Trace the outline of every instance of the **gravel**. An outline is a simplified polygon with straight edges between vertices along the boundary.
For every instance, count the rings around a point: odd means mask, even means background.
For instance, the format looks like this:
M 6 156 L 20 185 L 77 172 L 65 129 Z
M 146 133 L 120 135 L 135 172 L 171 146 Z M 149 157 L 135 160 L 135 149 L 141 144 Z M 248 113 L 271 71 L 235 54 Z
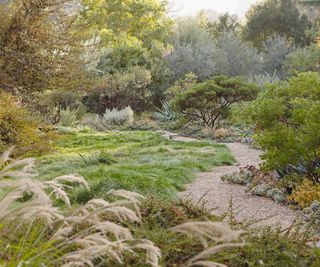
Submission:
M 198 204 L 202 204 L 216 215 L 223 215 L 230 210 L 230 204 L 232 200 L 232 209 L 236 219 L 239 222 L 250 224 L 250 227 L 263 226 L 281 227 L 283 229 L 289 228 L 300 216 L 299 212 L 291 209 L 285 205 L 279 204 L 267 198 L 255 196 L 245 193 L 245 187 L 238 185 L 231 184 L 221 181 L 220 177 L 225 174 L 229 174 L 239 170 L 241 166 L 253 165 L 258 166 L 262 162 L 259 156 L 261 151 L 251 149 L 248 145 L 237 143 L 225 144 L 230 150 L 238 163 L 233 166 L 216 167 L 212 172 L 199 174 L 194 182 L 188 185 L 185 192 L 180 193 L 180 197 L 190 200 Z M 192 141 L 191 137 L 187 139 L 176 136 L 171 139 L 181 141 Z

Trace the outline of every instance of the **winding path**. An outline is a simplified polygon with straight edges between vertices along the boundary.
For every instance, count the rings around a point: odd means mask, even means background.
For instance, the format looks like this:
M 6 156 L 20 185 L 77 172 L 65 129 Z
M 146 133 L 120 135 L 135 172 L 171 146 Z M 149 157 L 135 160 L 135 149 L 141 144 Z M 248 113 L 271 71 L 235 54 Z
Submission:
M 270 199 L 251 195 L 245 192 L 245 187 L 238 185 L 231 184 L 223 182 L 220 178 L 222 175 L 232 173 L 239 170 L 241 166 L 253 165 L 258 166 L 261 162 L 260 156 L 260 151 L 252 149 L 248 145 L 237 143 L 224 144 L 230 149 L 237 162 L 238 165 L 217 167 L 211 172 L 207 173 L 200 173 L 195 181 L 188 185 L 185 192 L 180 193 L 180 197 L 190 200 L 196 203 L 203 203 L 205 207 L 211 210 L 214 214 L 221 215 L 229 211 L 230 201 L 232 198 L 232 207 L 237 221 L 249 224 L 255 222 L 252 226 L 279 226 L 283 229 L 290 227 L 296 220 L 299 216 L 299 213 L 284 205 L 278 204 Z M 176 136 L 171 139 L 179 141 L 192 141 L 191 137 L 187 139 Z

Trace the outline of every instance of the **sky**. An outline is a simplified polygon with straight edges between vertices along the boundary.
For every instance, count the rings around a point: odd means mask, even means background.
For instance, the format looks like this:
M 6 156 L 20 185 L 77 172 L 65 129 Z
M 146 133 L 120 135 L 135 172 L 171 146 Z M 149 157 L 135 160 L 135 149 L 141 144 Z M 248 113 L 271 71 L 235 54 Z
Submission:
M 195 15 L 199 10 L 207 9 L 211 9 L 219 13 L 223 13 L 227 12 L 238 15 L 243 18 L 247 10 L 249 9 L 250 5 L 257 2 L 257 0 L 170 0 L 172 6 L 171 11 L 172 10 L 175 16 L 191 15 Z

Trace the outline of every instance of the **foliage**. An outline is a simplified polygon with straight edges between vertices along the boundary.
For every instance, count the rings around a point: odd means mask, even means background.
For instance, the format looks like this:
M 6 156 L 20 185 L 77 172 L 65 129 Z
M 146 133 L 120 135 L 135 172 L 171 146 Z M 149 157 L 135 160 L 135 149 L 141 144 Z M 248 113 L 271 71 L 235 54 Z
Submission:
M 294 49 L 290 43 L 287 39 L 288 38 L 278 35 L 274 36 L 272 36 L 267 38 L 262 44 L 262 49 L 261 47 L 264 57 L 264 65 L 263 70 L 270 75 L 274 75 L 276 74 L 279 76 L 283 76 L 283 65 L 287 55 L 293 51 Z
M 217 41 L 217 47 L 219 50 L 219 54 L 223 55 L 222 67 L 216 69 L 216 73 L 231 76 L 243 76 L 247 77 L 261 72 L 263 61 L 262 63 L 261 57 L 256 49 L 252 47 L 247 43 L 241 40 L 240 36 L 232 32 L 228 32 L 221 35 L 221 36 Z
M 161 62 L 162 54 L 167 48 L 167 37 L 171 30 L 171 20 L 166 15 L 166 11 L 167 5 L 166 1 L 148 0 L 139 1 L 127 0 L 126 1 L 120 0 L 105 1 L 95 0 L 83 0 L 84 8 L 81 15 L 81 22 L 89 28 L 93 36 L 99 39 L 100 45 L 106 48 L 101 58 L 98 66 L 98 70 L 105 74 L 123 70 L 137 65 L 152 68 Z
M 195 85 L 198 81 L 198 76 L 191 72 L 187 74 L 186 74 L 184 78 L 176 81 L 174 83 L 171 87 L 166 90 L 166 93 L 167 99 L 171 100 L 173 98 L 178 94 L 183 92 L 189 89 Z
M 285 37 L 297 45 L 306 45 L 309 41 L 304 32 L 312 26 L 305 15 L 301 15 L 297 6 L 295 0 L 267 0 L 252 6 L 246 15 L 247 22 L 244 28 L 243 33 L 245 39 L 252 42 L 257 47 L 261 47 L 262 43 L 269 37 L 277 35 Z
M 305 208 L 309 207 L 315 202 L 320 202 L 320 185 L 313 182 L 308 179 L 304 179 L 303 182 L 294 189 L 292 194 L 289 198 L 289 200 L 293 201 L 299 205 L 300 207 Z
M 257 93 L 257 87 L 244 81 L 240 78 L 229 78 L 225 76 L 217 76 L 211 80 L 201 83 L 186 91 L 178 95 L 173 102 L 175 109 L 184 114 L 188 121 L 195 124 L 199 124 L 211 128 L 217 127 L 219 125 L 219 121 L 227 116 L 230 106 L 235 103 L 254 99 Z
M 319 63 L 320 59 L 320 48 L 318 45 L 314 44 L 313 45 L 307 46 L 303 48 L 299 48 L 295 51 L 291 53 L 287 56 L 285 61 L 284 63 L 284 67 L 286 71 L 289 75 L 296 75 L 301 72 L 306 72 L 311 71 L 318 72 L 320 71 L 320 67 Z
M 207 30 L 214 39 L 216 39 L 220 38 L 223 34 L 230 33 L 239 33 L 241 30 L 242 26 L 239 19 L 237 15 L 230 15 L 229 13 L 225 13 L 219 17 L 217 21 L 211 22 L 207 21 L 206 25 L 204 25 Z
M 270 267 L 277 266 L 295 266 L 293 267 L 305 266 L 316 267 L 319 263 L 319 253 L 318 249 L 310 250 L 306 245 L 306 236 L 302 234 L 297 233 L 297 231 L 294 227 L 286 231 L 279 229 L 273 229 L 269 227 L 250 231 L 244 237 L 250 245 L 244 247 L 240 249 L 236 249 L 226 252 L 220 254 L 217 258 L 219 262 L 223 262 L 231 267 L 248 266 L 266 266 Z
M 246 43 L 242 41 L 238 34 L 234 32 L 224 32 L 219 35 L 219 38 L 215 39 L 194 19 L 190 18 L 185 18 L 177 21 L 177 25 L 173 39 L 173 49 L 171 53 L 167 58 L 176 77 L 180 79 L 190 72 L 192 72 L 203 80 L 215 74 L 237 76 L 244 76 L 253 75 L 259 72 L 262 66 L 262 61 L 256 49 L 251 47 Z
M 223 55 L 219 54 L 215 45 L 207 31 L 200 26 L 196 19 L 189 17 L 185 18 L 181 18 L 177 20 L 175 30 L 172 39 L 173 48 L 171 52 L 167 57 L 168 61 L 176 79 L 182 79 L 187 74 L 191 72 L 198 76 L 201 79 L 209 77 L 223 66 L 221 64 Z
M 157 109 L 158 111 L 154 113 L 154 117 L 159 120 L 162 121 L 171 121 L 176 119 L 176 114 L 172 109 L 170 103 L 167 101 L 162 101 L 162 109 Z
M 285 202 L 287 193 L 286 189 L 282 187 L 277 178 L 276 178 L 274 173 L 261 171 L 254 166 L 248 166 L 244 168 L 241 168 L 239 172 L 237 172 L 230 174 L 223 175 L 220 180 L 230 183 L 242 185 L 247 186 L 246 191 L 254 195 L 262 196 L 270 198 L 277 202 Z
M 97 115 L 88 116 L 83 120 L 83 124 L 92 127 L 93 129 L 102 131 L 111 129 L 115 127 L 116 126 L 121 126 L 128 125 L 132 124 L 134 120 L 133 113 L 132 109 L 129 106 L 122 110 L 113 109 L 113 110 L 106 109 L 105 113 L 101 116 Z
M 59 125 L 65 127 L 70 127 L 75 126 L 78 116 L 78 110 L 73 110 L 68 107 L 65 109 L 61 109 L 59 112 L 60 119 L 59 120 Z
M 111 109 L 115 108 L 122 109 L 128 106 L 131 106 L 133 110 L 137 112 L 144 111 L 148 104 L 148 100 L 150 99 L 151 93 L 148 88 L 152 81 L 151 72 L 142 67 L 136 66 L 122 72 L 117 72 L 112 75 L 106 75 L 100 82 L 100 86 L 90 94 L 85 101 L 89 109 L 89 111 L 101 114 L 107 109 Z
M 0 153 L 12 146 L 19 146 L 19 153 L 30 151 L 44 151 L 50 149 L 50 135 L 44 131 L 39 130 L 40 125 L 39 121 L 32 117 L 30 113 L 22 104 L 19 99 L 15 97 L 4 92 L 0 92 Z
M 40 180 L 49 180 L 57 176 L 76 172 L 82 175 L 89 182 L 91 190 L 75 190 L 72 194 L 72 199 L 83 202 L 95 197 L 103 197 L 105 193 L 112 189 L 123 189 L 130 190 L 147 195 L 156 195 L 167 199 L 176 197 L 176 192 L 183 189 L 185 184 L 193 179 L 197 170 L 204 171 L 216 166 L 233 163 L 233 159 L 225 146 L 209 142 L 182 143 L 168 140 L 150 132 L 127 132 L 91 133 L 77 133 L 71 136 L 66 136 L 64 140 L 59 141 L 56 148 L 57 152 L 40 158 L 37 168 Z M 110 154 L 116 162 L 110 165 L 102 163 L 87 166 L 80 161 L 79 154 L 86 158 L 100 151 Z
M 86 113 L 86 109 L 82 102 L 82 95 L 78 92 L 73 91 L 69 90 L 63 90 L 47 90 L 36 94 L 34 99 L 31 103 L 35 106 L 36 111 L 49 122 L 55 124 L 59 123 L 62 118 L 63 114 L 61 112 L 62 110 L 66 111 L 67 110 L 71 111 L 73 110 L 77 110 L 76 118 L 78 119 Z
M 67 1 L 61 0 L 50 1 L 44 0 L 37 1 L 29 0 L 23 1 L 19 0 L 17 1 L 11 1 L 6 5 L 0 5 L 0 19 L 2 22 L 0 28 L 0 45 L 1 49 L 0 58 L 0 86 L 2 89 L 15 94 L 19 94 L 24 98 L 31 97 L 32 92 L 48 89 L 66 88 L 71 89 L 77 88 L 85 85 L 86 77 L 82 62 L 79 56 L 81 49 L 79 45 L 81 38 L 81 31 L 75 31 L 76 23 L 76 16 L 69 14 L 68 16 L 62 5 Z
M 263 157 L 266 161 L 264 166 L 270 169 L 282 169 L 289 166 L 287 173 L 294 172 L 303 173 L 310 176 L 318 177 L 319 159 L 320 139 L 319 134 L 320 132 L 318 120 L 319 109 L 320 107 L 319 102 L 320 76 L 316 73 L 305 73 L 294 78 L 290 79 L 288 84 L 274 84 L 267 87 L 253 103 L 248 106 L 243 116 L 251 125 L 253 124 L 256 130 L 255 140 L 265 151 Z

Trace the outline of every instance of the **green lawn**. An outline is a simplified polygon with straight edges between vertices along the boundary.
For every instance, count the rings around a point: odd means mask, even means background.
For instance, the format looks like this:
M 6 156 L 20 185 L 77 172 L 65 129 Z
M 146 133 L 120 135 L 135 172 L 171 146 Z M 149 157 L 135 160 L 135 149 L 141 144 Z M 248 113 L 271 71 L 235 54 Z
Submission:
M 215 166 L 232 164 L 234 160 L 226 146 L 210 142 L 199 142 L 185 143 L 168 140 L 152 132 L 113 132 L 111 133 L 78 133 L 57 142 L 55 152 L 38 159 L 37 169 L 39 179 L 47 180 L 63 174 L 77 173 L 85 177 L 91 187 L 90 193 L 82 189 L 74 190 L 71 194 L 73 199 L 82 202 L 94 197 L 102 197 L 111 189 L 126 189 L 147 195 L 151 194 L 163 197 L 174 198 L 177 191 L 183 190 L 184 185 L 192 181 L 195 177 L 196 172 L 210 170 Z

